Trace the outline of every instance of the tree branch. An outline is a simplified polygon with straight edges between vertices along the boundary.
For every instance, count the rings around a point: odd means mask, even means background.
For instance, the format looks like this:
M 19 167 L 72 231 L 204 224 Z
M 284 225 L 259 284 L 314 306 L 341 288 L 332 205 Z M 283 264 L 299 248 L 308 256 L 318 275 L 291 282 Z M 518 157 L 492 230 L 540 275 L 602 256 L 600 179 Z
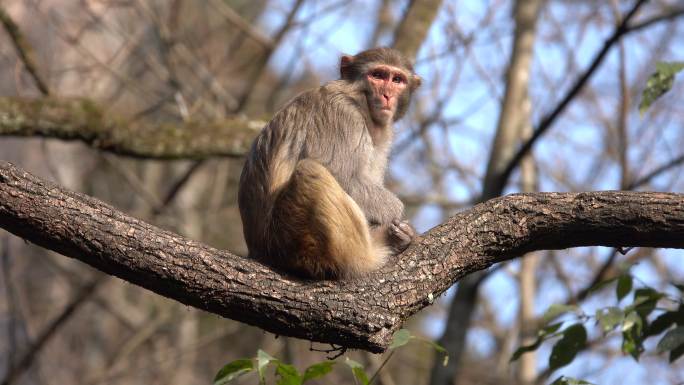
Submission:
M 431 26 L 438 12 L 442 5 L 442 0 L 411 0 L 395 32 L 392 46 L 414 61 L 422 44 L 425 40 Z
M 201 159 L 216 156 L 240 157 L 247 151 L 251 142 L 265 122 L 251 121 L 238 117 L 233 117 L 217 122 L 152 123 L 146 122 L 131 122 L 106 113 L 94 103 L 86 99 L 65 99 L 49 98 L 29 99 L 0 97 L 0 136 L 37 136 L 67 140 L 79 140 L 94 148 L 116 154 L 149 159 Z
M 570 103 L 577 96 L 584 86 L 598 69 L 613 45 L 620 41 L 623 36 L 638 29 L 630 29 L 629 24 L 631 20 L 637 13 L 641 6 L 645 4 L 647 0 L 637 0 L 632 7 L 624 16 L 609 38 L 605 40 L 602 48 L 594 57 L 591 63 L 576 80 L 555 108 L 543 117 L 531 136 L 517 151 L 506 167 L 491 185 L 492 190 L 500 194 L 503 190 L 510 176 L 524 157 L 532 148 L 547 130 L 548 131 L 560 115 Z
M 277 272 L 255 261 L 212 248 L 133 218 L 96 199 L 70 191 L 36 177 L 6 162 L 0 162 L 0 226 L 20 237 L 183 303 L 262 328 L 273 333 L 379 352 L 386 349 L 393 334 L 407 318 L 426 306 L 463 276 L 534 250 L 600 245 L 616 247 L 639 246 L 684 248 L 684 195 L 665 193 L 612 192 L 523 194 L 493 199 L 456 215 L 426 233 L 423 238 L 386 266 L 362 279 L 339 281 L 300 281 Z
M 9 385 L 17 382 L 19 376 L 28 370 L 44 346 L 50 339 L 74 314 L 79 309 L 91 298 L 100 284 L 105 281 L 105 276 L 101 276 L 96 278 L 78 290 L 76 294 L 69 302 L 58 316 L 50 322 L 23 354 L 16 365 L 9 368 L 5 377 L 0 383 L 2 385 Z
M 50 95 L 49 87 L 39 74 L 35 62 L 33 50 L 20 30 L 18 26 L 6 11 L 0 7 L 0 22 L 9 36 L 10 40 L 15 48 L 20 59 L 29 74 L 34 81 L 39 91 L 44 95 Z

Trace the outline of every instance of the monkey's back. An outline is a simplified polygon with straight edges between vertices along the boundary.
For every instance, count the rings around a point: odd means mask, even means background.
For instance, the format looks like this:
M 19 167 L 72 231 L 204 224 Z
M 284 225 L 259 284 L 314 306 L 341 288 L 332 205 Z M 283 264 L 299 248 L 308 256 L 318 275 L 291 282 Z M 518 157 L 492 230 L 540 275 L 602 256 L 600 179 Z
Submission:
M 335 81 L 299 95 L 277 112 L 256 138 L 249 152 L 241 175 L 238 199 L 245 237 L 251 257 L 287 258 L 281 250 L 288 250 L 289 246 L 280 244 L 286 241 L 273 235 L 280 230 L 272 228 L 274 205 L 284 187 L 288 184 L 299 161 L 305 159 L 314 160 L 328 169 L 343 188 L 346 180 L 353 177 L 356 172 L 354 162 L 349 162 L 349 158 L 358 158 L 360 153 L 367 153 L 367 147 L 372 145 L 363 125 L 357 122 L 365 123 L 359 102 L 348 95 L 354 93 L 344 81 Z

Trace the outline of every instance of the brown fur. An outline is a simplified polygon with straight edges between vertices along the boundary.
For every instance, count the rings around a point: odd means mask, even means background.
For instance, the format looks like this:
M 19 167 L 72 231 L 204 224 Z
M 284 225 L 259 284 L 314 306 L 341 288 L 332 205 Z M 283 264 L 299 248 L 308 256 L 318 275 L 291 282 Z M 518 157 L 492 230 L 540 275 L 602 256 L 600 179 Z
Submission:
M 325 167 L 310 159 L 304 159 L 298 163 L 291 179 L 278 198 L 273 214 L 274 230 L 279 232 L 284 243 L 278 246 L 288 250 L 297 250 L 297 258 L 280 260 L 283 268 L 314 277 L 340 277 L 356 275 L 379 267 L 384 261 L 385 253 L 379 254 L 374 250 L 368 226 L 362 211 L 358 206 L 344 191 Z
M 306 277 L 323 278 L 358 276 L 381 266 L 390 253 L 404 250 L 413 235 L 407 223 L 399 227 L 403 214 L 403 204 L 383 186 L 387 157 L 392 138 L 392 122 L 403 115 L 402 105 L 392 112 L 392 121 L 380 126 L 372 117 L 375 106 L 368 98 L 372 90 L 362 74 L 379 62 L 405 72 L 410 81 L 401 96 L 407 105 L 411 93 L 419 83 L 410 63 L 393 50 L 383 48 L 363 52 L 353 57 L 343 56 L 341 63 L 342 78 L 300 95 L 279 111 L 255 140 L 242 173 L 238 197 L 244 232 L 250 255 L 283 269 Z

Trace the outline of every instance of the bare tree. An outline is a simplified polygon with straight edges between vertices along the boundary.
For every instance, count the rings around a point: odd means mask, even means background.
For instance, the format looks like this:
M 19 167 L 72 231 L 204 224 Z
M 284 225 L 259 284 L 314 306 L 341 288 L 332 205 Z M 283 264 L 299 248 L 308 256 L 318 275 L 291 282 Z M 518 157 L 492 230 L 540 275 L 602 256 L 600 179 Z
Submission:
M 662 283 L 680 280 L 676 252 L 641 248 L 622 255 L 626 246 L 681 247 L 682 196 L 668 193 L 579 192 L 610 188 L 680 192 L 684 138 L 678 129 L 683 119 L 677 105 L 681 82 L 642 117 L 634 108 L 655 60 L 677 60 L 684 10 L 675 0 L 653 2 L 429 1 L 250 1 L 236 0 L 101 2 L 71 0 L 7 1 L 0 6 L 0 152 L 0 227 L 18 235 L 0 237 L 0 339 L 0 377 L 7 383 L 30 384 L 51 381 L 66 383 L 206 383 L 224 362 L 252 355 L 259 347 L 301 368 L 319 361 L 333 348 L 353 347 L 380 353 L 402 325 L 423 336 L 439 337 L 452 353 L 446 369 L 419 343 L 392 352 L 392 361 L 352 350 L 345 354 L 371 368 L 384 368 L 376 379 L 383 384 L 540 382 L 550 376 L 530 354 L 516 367 L 507 362 L 518 341 L 533 334 L 550 299 L 532 287 L 554 287 L 557 302 L 582 305 L 587 299 L 609 304 L 608 294 L 590 289 L 603 280 L 625 274 L 625 264 L 650 269 Z M 406 204 L 408 216 L 425 232 L 423 239 L 378 272 L 354 281 L 301 282 L 241 256 L 246 253 L 235 201 L 235 187 L 244 154 L 256 133 L 285 100 L 336 75 L 339 55 L 362 49 L 386 41 L 416 60 L 416 70 L 425 80 L 407 116 L 398 125 L 387 184 Z M 611 362 L 622 359 L 620 349 L 595 339 L 590 355 L 598 373 L 612 371 Z M 353 383 L 348 372 L 334 370 L 327 383 Z M 535 192 L 534 184 L 547 191 L 577 191 L 496 197 L 505 192 Z M 663 378 L 679 369 L 650 371 Z M 452 304 L 442 294 L 455 285 Z M 574 248 L 601 244 L 614 249 Z M 640 362 L 649 369 L 659 356 Z M 532 250 L 552 250 L 523 258 Z

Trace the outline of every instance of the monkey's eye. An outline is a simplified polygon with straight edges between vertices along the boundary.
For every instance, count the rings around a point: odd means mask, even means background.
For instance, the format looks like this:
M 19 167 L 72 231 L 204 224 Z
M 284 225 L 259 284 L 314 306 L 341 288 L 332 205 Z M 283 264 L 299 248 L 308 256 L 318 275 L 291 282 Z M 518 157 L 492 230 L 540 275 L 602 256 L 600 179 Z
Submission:
M 371 73 L 371 77 L 375 78 L 376 79 L 382 79 L 384 78 L 384 74 L 383 72 L 379 70 L 376 70 Z
M 395 75 L 392 79 L 393 82 L 396 83 L 403 83 L 404 81 L 403 77 L 399 76 L 400 75 Z

